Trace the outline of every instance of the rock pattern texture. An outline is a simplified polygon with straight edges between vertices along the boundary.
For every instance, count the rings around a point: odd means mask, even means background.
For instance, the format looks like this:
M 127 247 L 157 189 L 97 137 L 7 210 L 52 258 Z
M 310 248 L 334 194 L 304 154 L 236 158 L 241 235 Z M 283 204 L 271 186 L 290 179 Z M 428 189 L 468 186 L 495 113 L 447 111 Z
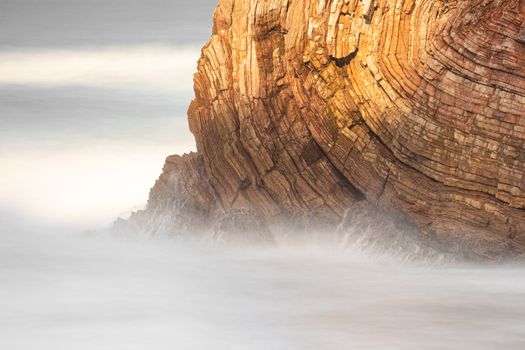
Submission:
M 162 173 L 149 193 L 147 208 L 132 214 L 130 220 L 117 220 L 116 225 L 118 230 L 130 230 L 143 231 L 153 234 L 169 234 L 176 231 L 179 236 L 191 235 L 208 230 L 212 222 L 214 222 L 218 213 L 218 200 L 210 186 L 204 164 L 203 157 L 194 153 L 182 155 L 174 155 L 167 157 Z
M 424 237 L 439 242 L 453 242 L 477 256 L 491 258 L 509 254 L 525 254 L 525 0 L 220 0 L 213 18 L 213 35 L 202 51 L 194 81 L 195 97 L 189 108 L 189 123 L 197 144 L 198 154 L 176 158 L 179 170 L 188 174 L 184 184 L 190 210 L 208 217 L 218 208 L 222 210 L 248 208 L 267 220 L 285 217 L 313 216 L 329 221 L 340 221 L 348 207 L 359 201 L 396 208 L 407 215 L 416 223 Z M 168 158 L 165 173 L 153 189 L 149 210 L 154 210 L 170 190 L 166 178 L 174 158 Z

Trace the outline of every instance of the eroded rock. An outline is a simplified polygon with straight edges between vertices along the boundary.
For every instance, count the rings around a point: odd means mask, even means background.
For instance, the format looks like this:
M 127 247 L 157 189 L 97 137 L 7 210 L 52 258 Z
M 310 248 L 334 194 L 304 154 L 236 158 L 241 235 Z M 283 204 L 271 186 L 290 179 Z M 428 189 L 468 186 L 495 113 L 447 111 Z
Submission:
M 339 222 L 348 207 L 361 200 L 377 205 L 397 208 L 416 224 L 421 235 L 441 242 L 454 241 L 475 256 L 492 258 L 504 255 L 525 253 L 525 48 L 523 41 L 525 2 L 520 0 L 394 0 L 361 1 L 357 0 L 220 0 L 214 16 L 213 36 L 202 52 L 194 82 L 196 96 L 189 109 L 189 123 L 197 143 L 198 155 L 182 161 L 194 165 L 196 156 L 201 161 L 200 171 L 192 165 L 184 166 L 211 189 L 188 194 L 190 212 L 201 213 L 207 218 L 219 207 L 225 210 L 247 208 L 266 219 L 295 215 L 308 215 Z M 148 210 L 156 213 L 169 196 L 168 181 L 155 185 Z

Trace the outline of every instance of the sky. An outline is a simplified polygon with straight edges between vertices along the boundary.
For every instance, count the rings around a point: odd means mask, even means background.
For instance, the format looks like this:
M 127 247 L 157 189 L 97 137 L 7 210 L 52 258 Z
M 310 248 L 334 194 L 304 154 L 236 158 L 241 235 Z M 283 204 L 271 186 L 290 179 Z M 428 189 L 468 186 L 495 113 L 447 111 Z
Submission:
M 166 155 L 195 150 L 194 141 L 187 125 L 186 108 L 193 97 L 192 78 L 201 47 L 210 37 L 215 0 L 180 1 L 174 0 L 0 0 L 0 162 L 2 169 L 0 180 L 0 214 L 55 224 L 104 225 L 145 204 L 149 190 L 160 173 Z

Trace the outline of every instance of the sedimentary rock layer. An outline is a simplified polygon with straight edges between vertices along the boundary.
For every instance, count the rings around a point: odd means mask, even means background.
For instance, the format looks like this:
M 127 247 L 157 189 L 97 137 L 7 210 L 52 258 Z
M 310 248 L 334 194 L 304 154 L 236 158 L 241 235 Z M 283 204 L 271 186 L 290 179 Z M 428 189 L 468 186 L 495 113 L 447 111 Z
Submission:
M 194 81 L 196 96 L 189 109 L 189 123 L 196 140 L 199 160 L 210 191 L 202 205 L 204 211 L 233 208 L 249 208 L 267 219 L 285 216 L 309 215 L 338 221 L 352 203 L 363 200 L 379 205 L 392 206 L 404 212 L 416 222 L 425 236 L 441 241 L 451 240 L 461 242 L 476 254 L 489 257 L 525 252 L 525 0 L 220 0 L 214 15 L 212 38 L 202 51 Z

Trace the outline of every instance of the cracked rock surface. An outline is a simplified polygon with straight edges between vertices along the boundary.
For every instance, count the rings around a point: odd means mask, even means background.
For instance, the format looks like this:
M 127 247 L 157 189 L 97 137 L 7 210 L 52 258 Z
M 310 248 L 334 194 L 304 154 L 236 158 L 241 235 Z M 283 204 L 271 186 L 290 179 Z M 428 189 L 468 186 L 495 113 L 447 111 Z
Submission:
M 413 220 L 424 237 L 439 242 L 456 242 L 475 256 L 491 258 L 525 253 L 525 0 L 220 0 L 213 18 L 213 35 L 202 51 L 194 81 L 195 97 L 189 108 L 189 123 L 196 140 L 198 153 L 169 162 L 153 190 L 146 212 L 157 210 L 170 174 L 185 173 L 178 181 L 178 197 L 187 198 L 188 213 L 176 215 L 201 215 L 211 222 L 217 210 L 248 209 L 268 221 L 289 217 L 309 216 L 339 223 L 348 208 L 360 201 L 397 209 Z

